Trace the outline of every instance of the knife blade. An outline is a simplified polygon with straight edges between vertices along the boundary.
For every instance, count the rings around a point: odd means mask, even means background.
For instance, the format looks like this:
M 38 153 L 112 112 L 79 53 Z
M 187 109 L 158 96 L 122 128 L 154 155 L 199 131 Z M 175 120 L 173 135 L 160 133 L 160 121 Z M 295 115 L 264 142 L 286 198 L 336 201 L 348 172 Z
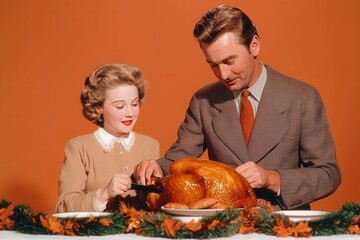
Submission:
M 132 183 L 131 185 L 131 189 L 135 190 L 139 190 L 143 191 L 159 193 L 163 192 L 165 190 L 161 187 L 158 187 L 154 185 L 143 185 L 135 183 Z

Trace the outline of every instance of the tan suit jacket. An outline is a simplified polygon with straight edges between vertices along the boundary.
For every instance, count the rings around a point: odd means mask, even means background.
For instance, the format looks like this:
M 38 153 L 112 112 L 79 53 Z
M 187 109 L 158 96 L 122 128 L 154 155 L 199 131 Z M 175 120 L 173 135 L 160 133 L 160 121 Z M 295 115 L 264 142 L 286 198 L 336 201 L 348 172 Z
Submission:
M 168 175 L 168 167 L 171 162 L 177 159 L 187 157 L 200 157 L 207 148 L 210 160 L 223 162 L 234 168 L 248 161 L 252 161 L 265 168 L 278 170 L 281 176 L 281 198 L 277 198 L 274 193 L 261 189 L 257 191 L 258 196 L 266 199 L 277 205 L 275 200 L 282 199 L 287 208 L 309 208 L 309 203 L 326 196 L 335 191 L 341 181 L 341 175 L 336 159 L 335 148 L 322 100 L 317 90 L 307 84 L 288 77 L 267 66 L 268 76 L 262 95 L 248 147 L 245 142 L 234 100 L 233 94 L 221 82 L 216 82 L 202 88 L 194 94 L 188 107 L 184 121 L 179 128 L 177 141 L 170 148 L 163 159 L 157 160 Z

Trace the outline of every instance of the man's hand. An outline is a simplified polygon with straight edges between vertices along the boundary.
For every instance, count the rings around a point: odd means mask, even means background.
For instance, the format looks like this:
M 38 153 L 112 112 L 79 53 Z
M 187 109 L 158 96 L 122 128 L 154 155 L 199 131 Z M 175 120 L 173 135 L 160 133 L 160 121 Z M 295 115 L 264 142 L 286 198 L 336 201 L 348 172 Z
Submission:
M 276 193 L 279 191 L 280 187 L 281 180 L 280 175 L 277 171 L 269 169 L 266 169 L 257 165 L 257 164 L 251 161 L 249 161 L 234 169 L 238 172 L 249 182 L 252 188 L 267 188 L 271 190 Z
M 162 169 L 158 163 L 154 160 L 144 160 L 135 166 L 134 171 L 134 177 L 138 184 L 149 185 L 152 183 L 151 176 L 158 177 L 163 177 L 163 173 Z

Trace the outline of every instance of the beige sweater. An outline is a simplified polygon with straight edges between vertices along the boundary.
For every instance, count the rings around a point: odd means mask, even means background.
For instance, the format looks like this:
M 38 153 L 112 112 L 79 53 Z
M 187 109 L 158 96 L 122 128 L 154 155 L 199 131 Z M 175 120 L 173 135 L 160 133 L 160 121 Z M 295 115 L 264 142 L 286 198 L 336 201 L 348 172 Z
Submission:
M 135 142 L 130 152 L 127 152 L 120 143 L 116 143 L 111 151 L 107 153 L 103 149 L 98 141 L 93 134 L 83 135 L 70 140 L 65 147 L 65 158 L 62 167 L 59 179 L 59 195 L 56 206 L 56 212 L 91 211 L 95 211 L 95 207 L 94 203 L 95 193 L 99 188 L 103 188 L 108 184 L 115 173 L 125 173 L 131 175 L 136 164 L 143 160 L 158 159 L 160 156 L 160 145 L 158 141 L 150 137 L 135 133 Z M 119 198 L 127 198 L 130 202 L 139 201 L 135 191 L 131 190 Z M 110 203 L 115 201 L 108 201 Z

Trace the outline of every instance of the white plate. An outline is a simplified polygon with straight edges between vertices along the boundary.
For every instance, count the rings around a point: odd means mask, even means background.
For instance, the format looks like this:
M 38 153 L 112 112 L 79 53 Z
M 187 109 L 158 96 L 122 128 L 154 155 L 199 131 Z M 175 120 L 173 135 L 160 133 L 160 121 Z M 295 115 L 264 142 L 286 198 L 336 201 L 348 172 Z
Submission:
M 292 221 L 296 222 L 301 221 L 312 221 L 320 218 L 327 214 L 329 214 L 329 212 L 323 211 L 305 210 L 285 210 L 281 211 L 276 211 L 272 213 L 283 214 L 286 216 Z
M 87 218 L 91 216 L 98 217 L 102 217 L 111 215 L 111 213 L 105 212 L 66 212 L 62 213 L 58 213 L 51 215 L 58 218 Z
M 203 218 L 202 216 L 175 216 L 172 218 L 179 220 L 180 220 L 185 223 L 189 223 L 190 221 L 194 220 L 194 222 L 196 222 Z
M 173 215 L 184 216 L 198 216 L 196 217 L 210 216 L 222 211 L 224 211 L 224 209 L 178 209 L 161 207 L 161 208 L 163 211 Z M 236 210 L 242 210 L 241 208 L 237 208 Z

